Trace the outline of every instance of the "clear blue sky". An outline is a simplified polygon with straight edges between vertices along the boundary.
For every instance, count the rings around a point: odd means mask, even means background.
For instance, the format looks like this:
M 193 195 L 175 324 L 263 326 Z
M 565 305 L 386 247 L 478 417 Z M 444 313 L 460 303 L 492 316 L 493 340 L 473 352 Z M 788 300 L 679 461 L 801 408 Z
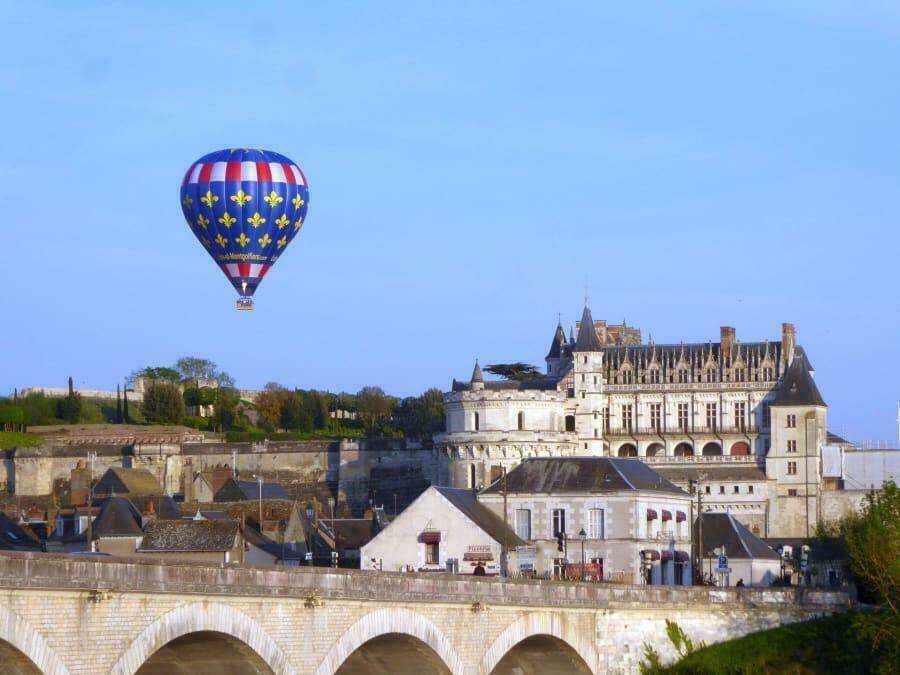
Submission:
M 629 321 L 659 341 L 716 340 L 720 324 L 736 325 L 739 340 L 779 339 L 781 321 L 794 321 L 830 408 L 831 428 L 855 439 L 895 438 L 895 401 L 900 395 L 898 280 L 900 169 L 900 5 L 894 2 L 486 3 L 250 3 L 5 3 L 0 48 L 2 238 L 5 252 L 0 388 L 63 385 L 70 373 L 80 386 L 110 388 L 135 368 L 191 355 L 211 357 L 249 388 L 274 380 L 286 385 L 352 391 L 373 383 L 401 396 L 469 376 L 474 359 L 542 361 L 559 311 L 566 326 L 579 316 L 587 286 L 594 317 Z M 260 288 L 254 313 L 235 312 L 233 290 L 183 223 L 177 191 L 185 168 L 201 154 L 231 146 L 258 146 L 282 152 L 302 164 L 312 187 L 307 224 Z

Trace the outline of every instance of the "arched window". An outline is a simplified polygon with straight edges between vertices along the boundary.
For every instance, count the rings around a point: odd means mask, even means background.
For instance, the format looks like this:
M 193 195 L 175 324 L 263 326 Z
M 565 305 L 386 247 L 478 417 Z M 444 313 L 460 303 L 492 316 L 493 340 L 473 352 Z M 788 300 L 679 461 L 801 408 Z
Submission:
M 477 412 L 473 413 L 473 430 L 478 431 L 480 428 L 480 423 L 479 414 L 480 413 Z
M 518 414 L 518 430 L 523 430 L 524 428 L 524 413 L 525 412 L 521 411 Z

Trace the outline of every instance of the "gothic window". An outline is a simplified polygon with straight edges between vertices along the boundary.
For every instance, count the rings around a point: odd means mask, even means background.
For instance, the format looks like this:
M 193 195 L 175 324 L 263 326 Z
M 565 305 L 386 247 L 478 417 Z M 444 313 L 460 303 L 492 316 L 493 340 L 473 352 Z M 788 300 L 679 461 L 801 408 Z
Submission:
M 706 378 L 706 382 L 711 383 L 716 381 L 716 373 L 715 369 L 711 368 L 707 368 L 705 371 Z
M 649 382 L 652 384 L 660 384 L 660 373 L 658 369 L 654 368 L 649 371 Z
M 655 431 L 660 433 L 662 425 L 661 416 L 661 403 L 652 403 L 650 406 L 650 420 L 651 428 Z
M 763 381 L 767 382 L 773 380 L 773 370 L 771 366 L 767 366 L 762 369 L 763 371 Z
M 624 404 L 621 406 L 622 424 L 622 430 L 632 431 L 633 413 L 633 406 L 630 404 Z
M 678 426 L 680 430 L 687 431 L 689 427 L 689 411 L 687 403 L 678 403 L 677 407 L 678 421 Z
M 677 371 L 678 383 L 688 383 L 688 373 L 687 369 L 681 368 Z
M 622 374 L 622 382 L 625 384 L 633 384 L 633 371 L 630 369 L 625 369 Z
M 734 381 L 739 382 L 745 382 L 745 372 L 744 368 L 740 367 L 734 370 Z

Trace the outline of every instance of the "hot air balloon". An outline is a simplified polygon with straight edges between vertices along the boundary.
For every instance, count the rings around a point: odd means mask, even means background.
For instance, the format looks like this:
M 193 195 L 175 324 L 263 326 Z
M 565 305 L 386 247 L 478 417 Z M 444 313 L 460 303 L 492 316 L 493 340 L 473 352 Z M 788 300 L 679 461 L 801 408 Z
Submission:
M 309 202 L 308 184 L 299 166 L 283 155 L 260 149 L 227 149 L 205 155 L 191 165 L 184 177 L 180 192 L 183 214 L 192 231 L 238 292 L 237 308 L 247 310 L 253 307 L 252 296 L 271 267 L 279 258 L 304 224 Z

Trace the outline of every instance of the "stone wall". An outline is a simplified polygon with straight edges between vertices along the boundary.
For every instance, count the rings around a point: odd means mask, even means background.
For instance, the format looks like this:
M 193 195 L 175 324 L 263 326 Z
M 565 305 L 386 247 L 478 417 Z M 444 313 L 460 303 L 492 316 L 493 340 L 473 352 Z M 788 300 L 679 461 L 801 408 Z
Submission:
M 266 567 L 250 568 L 194 564 L 129 562 L 22 553 L 0 555 L 0 639 L 19 649 L 46 673 L 81 675 L 100 673 L 133 673 L 159 648 L 181 636 L 202 631 L 220 632 L 246 644 L 277 673 L 334 673 L 344 660 L 372 637 L 395 633 L 413 636 L 429 647 L 454 674 L 487 674 L 513 646 L 529 636 L 550 635 L 580 656 L 591 673 L 636 673 L 644 643 L 653 643 L 667 656 L 665 618 L 676 618 L 691 638 L 711 643 L 757 630 L 848 608 L 848 598 L 841 593 L 792 589 L 730 589 L 650 587 L 520 581 L 439 575 L 410 575 L 340 570 Z

